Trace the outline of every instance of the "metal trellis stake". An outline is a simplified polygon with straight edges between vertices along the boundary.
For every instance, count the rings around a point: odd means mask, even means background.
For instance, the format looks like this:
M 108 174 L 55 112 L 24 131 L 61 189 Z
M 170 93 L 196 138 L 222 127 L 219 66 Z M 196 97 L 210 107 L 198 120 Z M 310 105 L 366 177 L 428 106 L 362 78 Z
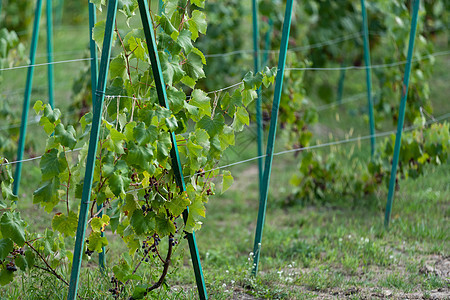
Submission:
M 138 0 L 139 8 L 144 30 L 153 74 L 159 102 L 162 107 L 169 108 L 167 96 L 161 67 L 152 23 L 149 13 L 148 4 L 146 0 Z M 208 299 L 198 250 L 196 242 L 195 233 L 187 233 L 187 237 L 198 290 L 200 299 Z M 186 190 L 179 154 L 176 141 L 175 134 L 171 131 L 171 138 L 172 148 L 170 153 L 177 185 L 182 193 Z M 184 222 L 186 223 L 188 218 L 188 208 L 183 213 Z
M 35 60 L 37 46 L 39 33 L 39 26 L 42 9 L 42 0 L 37 0 L 35 12 L 31 45 L 30 50 L 30 63 L 27 72 L 26 86 L 25 90 L 22 114 L 21 119 L 21 123 L 19 140 L 18 145 L 17 159 L 16 170 L 14 175 L 14 179 L 13 194 L 18 195 L 19 190 L 22 166 L 21 160 L 23 159 L 23 154 L 25 145 L 26 133 L 31 94 Z
M 52 63 L 53 61 L 53 23 L 52 0 L 47 0 L 46 3 L 47 26 L 47 51 L 48 71 L 48 91 L 49 103 L 52 108 L 54 108 L 54 96 L 53 87 L 54 83 L 53 76 L 53 70 L 54 68 Z
M 270 18 L 268 21 L 269 28 L 265 36 L 265 51 L 263 55 L 263 61 L 262 59 L 263 66 L 266 66 L 268 62 L 269 58 L 270 49 L 271 45 L 271 40 L 273 28 L 273 20 Z
M 163 0 L 159 0 L 158 7 L 158 14 L 161 15 L 164 10 L 162 9 L 164 9 L 164 5 Z
M 369 38 L 368 25 L 367 14 L 365 4 L 365 0 L 361 0 L 362 14 L 363 23 L 364 57 L 366 68 L 366 78 L 367 90 L 368 104 L 369 120 L 371 140 L 371 157 L 373 158 L 375 151 L 375 124 L 373 107 L 372 92 L 371 65 L 369 43 Z
M 264 224 L 267 203 L 268 193 L 272 163 L 278 116 L 280 102 L 283 82 L 286 58 L 292 15 L 293 0 L 287 0 L 283 27 L 276 80 L 273 104 L 272 109 L 268 141 L 264 169 L 262 190 L 263 192 L 260 196 L 260 200 L 257 225 L 253 251 L 254 255 L 253 274 L 256 275 L 258 268 L 259 260 L 261 249 L 262 235 Z
M 413 0 L 413 11 L 409 41 L 406 65 L 401 96 L 401 100 L 398 119 L 397 130 L 394 149 L 394 154 L 390 178 L 388 195 L 385 214 L 385 227 L 388 228 L 390 220 L 393 199 L 396 181 L 396 175 L 399 158 L 404 120 L 407 97 L 411 70 L 411 66 L 417 28 L 419 7 L 420 7 L 420 0 Z
M 58 7 L 57 6 L 57 10 L 56 14 L 57 13 L 56 17 L 57 23 L 58 24 L 60 25 L 62 22 L 63 12 L 64 4 L 64 0 L 59 0 Z
M 342 98 L 343 94 L 344 86 L 346 75 L 346 70 L 344 66 L 345 65 L 344 60 L 341 63 L 341 67 L 338 84 L 337 97 L 337 102 L 340 104 L 342 102 Z
M 94 97 L 93 106 L 93 116 L 92 125 L 89 142 L 89 146 L 82 195 L 77 230 L 73 259 L 68 295 L 68 299 L 72 300 L 76 299 L 82 257 L 84 246 L 88 213 L 90 201 L 96 156 L 100 129 L 101 119 L 109 66 L 113 33 L 113 29 L 117 8 L 117 0 L 109 0 L 108 7 L 100 66 L 100 70 Z
M 98 60 L 97 47 L 95 42 L 93 38 L 93 29 L 95 25 L 96 21 L 96 6 L 91 2 L 89 2 L 89 32 L 90 42 L 89 42 L 91 61 L 91 90 L 95 92 L 97 87 L 98 71 Z M 105 247 L 102 247 L 102 251 L 99 255 L 99 265 L 101 270 L 103 271 L 105 267 L 106 263 L 105 251 Z M 97 204 L 98 217 L 102 218 L 103 214 L 103 204 Z M 102 230 L 101 234 L 102 238 L 104 236 L 104 232 Z M 92 93 L 92 100 L 94 100 L 94 93 Z M 94 101 L 91 102 L 94 104 Z
M 257 89 L 256 110 L 257 134 L 257 152 L 259 157 L 258 161 L 259 181 L 259 189 L 260 195 L 262 195 L 263 163 L 263 157 L 262 159 L 263 151 L 263 139 L 264 137 L 262 119 L 262 105 L 261 88 Z M 254 71 L 256 75 L 260 70 L 260 60 L 259 37 L 258 14 L 258 0 L 252 0 L 252 7 L 253 23 L 252 21 L 253 29 L 253 36 L 254 58 Z

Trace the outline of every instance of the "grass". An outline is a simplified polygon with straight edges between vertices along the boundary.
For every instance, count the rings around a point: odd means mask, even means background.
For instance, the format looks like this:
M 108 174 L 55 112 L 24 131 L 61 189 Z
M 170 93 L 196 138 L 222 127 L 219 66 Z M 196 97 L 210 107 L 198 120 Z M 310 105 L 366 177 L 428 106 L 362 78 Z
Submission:
M 330 205 L 286 206 L 287 198 L 292 192 L 288 182 L 297 167 L 299 157 L 286 155 L 275 157 L 271 181 L 259 272 L 257 277 L 251 276 L 253 243 L 258 207 L 258 174 L 255 162 L 229 168 L 235 176 L 235 185 L 226 194 L 214 196 L 207 205 L 207 215 L 202 230 L 196 234 L 208 292 L 211 299 L 317 299 L 406 298 L 415 296 L 424 298 L 449 297 L 450 291 L 448 272 L 450 242 L 449 238 L 450 194 L 450 164 L 427 168 L 425 174 L 416 180 L 407 179 L 399 181 L 399 189 L 396 193 L 390 230 L 385 230 L 383 224 L 386 190 L 382 187 L 371 198 L 355 199 L 350 203 L 343 201 Z M 63 284 L 39 270 L 35 270 L 11 284 L 0 288 L 0 299 L 64 299 L 67 289 Z M 196 299 L 197 295 L 189 253 L 185 242 L 177 248 L 179 255 L 163 288 L 149 295 L 147 299 Z M 321 124 L 315 129 L 319 139 L 326 140 L 329 132 L 341 138 L 353 127 L 357 134 L 365 135 L 367 126 L 365 118 L 355 118 L 354 112 L 358 104 L 353 103 L 344 109 L 331 109 L 320 114 Z M 51 217 L 31 203 L 31 195 L 39 180 L 39 168 L 37 162 L 28 165 L 24 173 L 22 199 L 19 206 L 30 226 L 42 230 L 50 226 Z M 83 264 L 79 294 L 82 299 L 111 299 L 110 268 L 104 276 L 97 269 L 94 256 L 92 260 Z M 432 102 L 438 112 L 448 112 L 448 60 L 440 57 L 431 91 Z M 66 109 L 70 98 L 69 84 L 81 66 L 68 64 L 64 66 L 55 66 L 56 76 L 63 84 L 57 93 L 56 102 Z M 249 132 L 239 135 L 237 149 L 229 152 L 223 164 L 253 157 L 256 152 L 254 143 L 244 146 L 253 139 Z M 58 31 L 55 38 L 57 52 L 85 48 L 87 31 L 79 34 L 77 39 Z M 125 248 L 120 240 L 111 238 L 107 257 L 109 266 L 117 262 Z M 15 71 L 15 75 L 2 82 L 12 89 L 23 87 L 25 71 Z M 158 271 L 158 266 L 150 265 L 141 271 L 144 281 L 153 281 Z M 36 85 L 45 85 L 45 68 L 36 69 Z M 369 143 L 365 142 L 355 154 L 363 160 L 367 157 Z M 38 140 L 42 130 L 30 128 L 30 136 Z M 37 90 L 34 100 L 45 98 L 45 92 Z M 69 270 L 66 264 L 62 269 L 63 276 L 68 280 Z M 356 82 L 359 75 L 349 74 L 348 82 Z M 350 85 L 346 88 L 349 93 L 362 88 Z M 354 145 L 343 145 L 344 150 L 349 152 Z M 280 140 L 276 149 L 283 149 L 284 145 Z M 44 145 L 37 142 L 36 151 Z M 68 250 L 74 241 L 68 239 Z

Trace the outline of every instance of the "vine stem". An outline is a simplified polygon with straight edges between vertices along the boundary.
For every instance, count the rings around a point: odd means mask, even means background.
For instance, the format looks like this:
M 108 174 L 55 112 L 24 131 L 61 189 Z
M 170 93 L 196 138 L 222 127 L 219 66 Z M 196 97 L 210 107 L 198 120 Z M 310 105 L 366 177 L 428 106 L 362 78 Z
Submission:
M 168 270 L 171 260 L 172 251 L 173 247 L 171 240 L 172 238 L 173 240 L 173 236 L 172 233 L 169 237 L 169 243 L 167 255 L 164 264 L 163 272 L 161 275 L 160 279 L 149 288 L 148 287 L 147 292 L 149 292 L 160 287 L 164 280 L 167 274 Z
M 147 291 L 147 293 L 160 287 L 164 281 L 164 280 L 167 275 L 169 267 L 171 260 L 172 253 L 173 247 L 171 240 L 173 237 L 173 235 L 171 233 L 169 236 L 169 243 L 167 255 L 165 260 L 164 263 L 163 271 L 158 281 L 154 283 L 151 287 L 147 288 L 146 293 Z M 134 300 L 134 298 L 133 297 L 129 297 L 128 300 Z
M 117 19 L 115 22 L 115 32 L 116 32 L 122 46 L 123 50 L 125 54 L 124 54 L 126 61 L 126 67 L 128 76 L 130 81 L 130 85 L 133 85 L 132 82 L 130 69 L 129 60 L 129 53 L 127 53 L 125 46 L 123 42 L 123 40 L 119 32 L 117 24 Z
M 40 267 L 36 265 L 34 266 L 40 269 L 44 270 L 52 274 L 68 286 L 69 286 L 69 283 L 51 267 L 47 261 L 42 255 L 36 248 L 34 248 L 32 244 L 28 242 L 25 242 L 27 246 L 31 248 L 40 258 L 43 261 L 47 268 Z

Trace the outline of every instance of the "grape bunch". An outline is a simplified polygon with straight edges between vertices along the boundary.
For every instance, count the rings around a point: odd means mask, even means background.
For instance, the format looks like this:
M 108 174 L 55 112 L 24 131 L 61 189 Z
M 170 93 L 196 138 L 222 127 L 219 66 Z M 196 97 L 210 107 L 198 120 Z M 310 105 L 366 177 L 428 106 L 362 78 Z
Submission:
M 112 276 L 110 282 L 114 285 L 113 287 L 109 289 L 109 291 L 112 295 L 115 298 L 113 299 L 118 299 L 120 295 L 120 290 L 119 285 L 123 284 L 114 276 Z

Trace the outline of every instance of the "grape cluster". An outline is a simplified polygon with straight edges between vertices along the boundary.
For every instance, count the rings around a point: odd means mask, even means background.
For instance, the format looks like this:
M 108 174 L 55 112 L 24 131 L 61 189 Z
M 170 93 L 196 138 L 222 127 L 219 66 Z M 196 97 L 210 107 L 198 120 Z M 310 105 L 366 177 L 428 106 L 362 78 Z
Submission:
M 114 276 L 112 276 L 110 282 L 115 286 L 111 288 L 110 287 L 109 292 L 112 294 L 115 299 L 119 298 L 120 294 L 120 290 L 119 285 L 122 283 Z
M 15 265 L 13 261 L 9 262 L 6 266 L 6 270 L 13 272 L 17 271 L 17 267 Z
M 149 262 L 149 258 L 145 256 L 147 256 L 151 251 L 153 253 L 153 257 L 156 257 L 157 253 L 157 247 L 159 244 L 161 240 L 157 234 L 155 234 L 151 237 L 147 237 L 147 240 L 144 240 L 142 244 L 142 248 L 144 251 L 145 262 Z M 149 241 L 150 241 L 153 240 L 153 243 L 150 244 Z
M 169 244 L 170 242 L 172 246 L 174 246 L 178 244 L 178 240 L 172 237 L 169 238 Z
M 205 175 L 204 171 L 205 172 L 206 171 L 202 168 L 201 168 L 195 173 L 197 173 L 199 177 L 204 177 Z
M 22 255 L 24 255 L 24 251 L 23 248 L 17 248 L 10 252 L 11 256 L 12 254 L 12 260 L 8 263 L 6 265 L 6 270 L 13 272 L 17 271 L 18 270 L 14 262 L 14 260 L 17 256 Z
M 149 212 L 152 212 L 153 210 L 150 205 L 142 205 L 142 206 L 141 208 L 144 213 L 145 214 Z

